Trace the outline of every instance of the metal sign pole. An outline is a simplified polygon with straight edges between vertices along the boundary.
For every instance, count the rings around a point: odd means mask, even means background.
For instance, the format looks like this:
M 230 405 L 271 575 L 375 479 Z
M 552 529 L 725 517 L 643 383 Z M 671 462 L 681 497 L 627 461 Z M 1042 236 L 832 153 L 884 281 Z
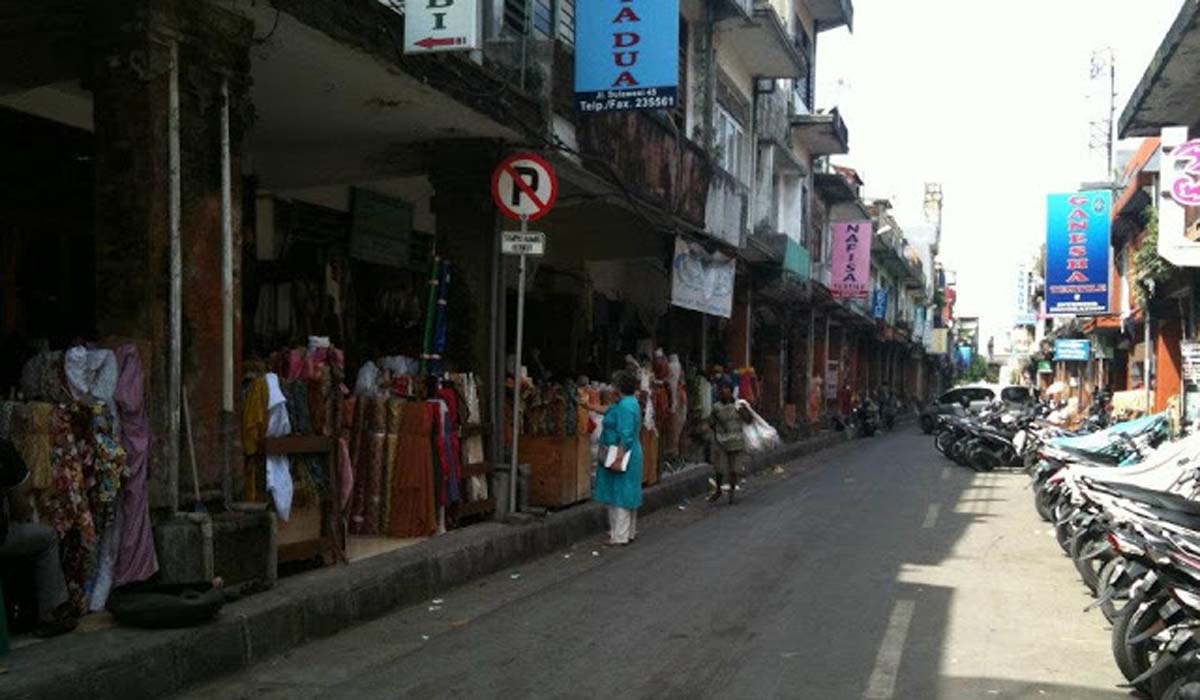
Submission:
M 519 430 L 520 424 L 522 368 L 523 334 L 526 270 L 526 256 L 523 251 L 519 256 L 519 268 L 516 325 L 514 384 L 512 443 L 511 466 L 509 488 L 509 513 L 515 513 L 519 511 L 517 500 L 517 482 L 519 478 L 518 461 Z M 527 216 L 521 216 L 520 226 L 522 234 L 527 233 Z

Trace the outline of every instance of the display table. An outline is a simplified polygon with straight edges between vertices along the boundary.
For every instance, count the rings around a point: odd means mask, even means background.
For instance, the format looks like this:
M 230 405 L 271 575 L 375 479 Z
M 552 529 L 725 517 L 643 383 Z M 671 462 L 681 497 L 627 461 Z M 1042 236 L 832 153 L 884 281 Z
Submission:
M 520 440 L 520 461 L 529 466 L 530 474 L 530 505 L 555 508 L 567 506 L 591 498 L 591 452 L 590 439 L 587 435 L 562 437 L 525 437 Z
M 643 455 L 643 486 L 651 486 L 659 482 L 659 436 L 658 432 L 642 429 L 640 437 Z
M 298 435 L 263 439 L 262 450 L 265 455 L 296 455 L 315 454 L 323 457 L 328 470 L 330 485 L 330 493 L 304 507 L 295 508 L 287 522 L 279 522 L 277 532 L 277 554 L 279 563 L 302 560 L 320 556 L 330 561 L 345 562 L 345 532 L 338 498 L 333 495 L 340 492 L 335 461 L 335 441 L 331 437 Z M 292 470 L 297 465 L 293 459 Z

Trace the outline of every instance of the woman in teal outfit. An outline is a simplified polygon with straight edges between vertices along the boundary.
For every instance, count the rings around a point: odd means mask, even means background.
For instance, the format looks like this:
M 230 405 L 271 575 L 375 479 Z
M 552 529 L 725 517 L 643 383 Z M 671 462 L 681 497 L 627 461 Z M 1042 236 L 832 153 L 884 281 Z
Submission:
M 642 451 L 640 443 L 641 414 L 638 402 L 634 395 L 638 387 L 638 379 L 631 371 L 617 372 L 615 383 L 621 394 L 620 400 L 606 411 L 600 442 L 600 462 L 597 466 L 593 494 L 594 500 L 607 504 L 610 529 L 608 544 L 614 546 L 627 545 L 635 539 L 637 511 L 642 502 Z M 617 472 L 604 467 L 603 461 L 609 447 L 618 446 L 617 464 L 627 452 L 631 455 L 625 472 Z

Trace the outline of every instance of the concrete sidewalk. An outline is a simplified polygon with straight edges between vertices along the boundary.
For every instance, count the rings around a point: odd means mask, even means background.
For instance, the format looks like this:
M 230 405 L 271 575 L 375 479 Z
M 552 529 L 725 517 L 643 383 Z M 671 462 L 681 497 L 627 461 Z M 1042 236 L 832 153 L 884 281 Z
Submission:
M 164 697 L 195 684 L 240 670 L 287 650 L 381 616 L 403 606 L 421 603 L 447 590 L 511 566 L 539 557 L 605 531 L 606 517 L 602 504 L 588 502 L 522 525 L 486 523 L 451 532 L 407 548 L 345 566 L 331 567 L 281 580 L 272 590 L 226 606 L 218 620 L 206 626 L 181 630 L 149 631 L 121 627 L 72 635 L 13 651 L 3 662 L 10 672 L 0 677 L 0 698 L 32 699 L 82 697 L 98 700 Z M 708 467 L 696 466 L 671 475 L 645 491 L 643 513 L 670 507 L 707 491 Z M 752 473 L 845 442 L 844 434 L 824 433 L 754 458 L 751 465 Z

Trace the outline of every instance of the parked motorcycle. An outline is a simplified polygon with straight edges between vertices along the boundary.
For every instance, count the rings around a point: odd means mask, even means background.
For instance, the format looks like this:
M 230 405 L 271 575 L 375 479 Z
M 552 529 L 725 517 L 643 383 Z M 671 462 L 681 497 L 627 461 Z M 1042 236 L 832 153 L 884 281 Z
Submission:
M 871 437 L 878 431 L 880 424 L 878 409 L 872 401 L 864 398 L 851 412 L 851 423 L 854 433 L 857 437 Z
M 1019 453 L 1032 448 L 1036 460 L 1030 471 L 1038 513 L 1053 520 L 1060 545 L 1068 552 L 1080 578 L 1096 599 L 1086 610 L 1099 609 L 1112 626 L 1112 655 L 1129 686 L 1156 700 L 1180 700 L 1200 696 L 1200 435 L 1167 442 L 1165 416 L 1151 416 L 1084 435 L 1065 435 L 1033 419 L 1024 428 Z

